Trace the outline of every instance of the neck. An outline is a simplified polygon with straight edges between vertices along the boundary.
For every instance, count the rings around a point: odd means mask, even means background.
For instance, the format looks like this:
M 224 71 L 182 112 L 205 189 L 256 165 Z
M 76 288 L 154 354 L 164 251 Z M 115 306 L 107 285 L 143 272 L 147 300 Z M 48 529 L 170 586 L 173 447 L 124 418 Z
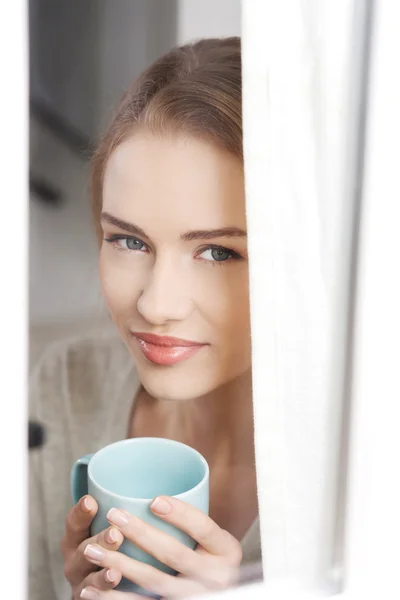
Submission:
M 155 403 L 162 403 L 165 410 L 169 412 L 171 427 L 179 434 L 180 440 L 199 450 L 210 464 L 241 465 L 245 466 L 254 464 L 254 439 L 251 370 L 225 385 L 201 397 L 185 402 L 167 402 L 155 399 Z

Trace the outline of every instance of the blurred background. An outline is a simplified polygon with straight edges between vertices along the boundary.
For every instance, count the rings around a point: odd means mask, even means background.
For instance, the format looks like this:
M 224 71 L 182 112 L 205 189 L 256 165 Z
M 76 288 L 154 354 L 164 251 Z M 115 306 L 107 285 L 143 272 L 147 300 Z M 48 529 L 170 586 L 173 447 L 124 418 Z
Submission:
M 241 35 L 241 0 L 71 0 L 29 0 L 30 66 L 30 298 L 30 369 L 34 366 L 47 344 L 60 338 L 96 328 L 110 326 L 101 298 L 97 270 L 97 249 L 90 215 L 89 194 L 89 161 L 92 150 L 110 118 L 113 108 L 130 82 L 157 57 L 175 45 L 203 37 Z

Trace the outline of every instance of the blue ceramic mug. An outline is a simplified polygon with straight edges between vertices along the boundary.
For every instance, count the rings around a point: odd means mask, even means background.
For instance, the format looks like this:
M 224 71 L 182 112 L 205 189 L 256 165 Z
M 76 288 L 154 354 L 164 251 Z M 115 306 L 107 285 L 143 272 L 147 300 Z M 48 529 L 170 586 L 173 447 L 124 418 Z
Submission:
M 182 443 L 162 438 L 134 438 L 117 442 L 105 447 L 94 454 L 84 456 L 76 461 L 71 471 L 71 491 L 74 504 L 84 495 L 89 494 L 95 498 L 98 504 L 98 512 L 92 523 L 91 535 L 95 535 L 110 526 L 106 516 L 111 507 L 123 509 L 172 536 L 191 549 L 195 548 L 196 542 L 184 532 L 158 518 L 150 510 L 151 501 L 158 495 L 174 496 L 208 514 L 209 508 L 209 470 L 206 460 L 194 449 Z M 128 540 L 125 540 L 120 549 L 124 554 L 153 566 L 167 573 L 175 574 L 175 571 L 163 564 Z M 142 593 L 145 592 L 130 582 L 123 580 L 118 589 Z

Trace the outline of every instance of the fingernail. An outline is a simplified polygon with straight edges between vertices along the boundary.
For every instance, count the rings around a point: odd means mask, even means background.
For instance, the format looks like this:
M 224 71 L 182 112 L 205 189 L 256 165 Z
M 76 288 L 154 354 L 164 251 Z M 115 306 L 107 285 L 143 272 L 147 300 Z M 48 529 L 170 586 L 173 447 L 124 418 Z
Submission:
M 81 591 L 80 598 L 81 598 L 85 600 L 97 600 L 101 597 L 100 596 L 97 590 L 90 588 L 85 588 Z
M 161 515 L 166 515 L 171 512 L 172 508 L 172 506 L 168 501 L 163 498 L 159 497 L 158 497 L 152 502 L 151 507 L 151 509 L 155 512 Z
M 94 508 L 94 504 L 91 498 L 87 496 L 83 498 L 82 502 L 81 507 L 84 511 L 85 512 L 89 512 Z
M 117 526 L 122 527 L 128 525 L 129 521 L 127 516 L 121 511 L 115 508 L 112 508 L 107 514 L 107 519 L 112 523 Z
M 102 549 L 98 546 L 97 546 L 91 544 L 87 545 L 84 551 L 84 555 L 88 558 L 93 562 L 95 562 L 99 563 L 104 559 L 105 555 L 105 554 Z
M 105 578 L 106 582 L 111 583 L 117 582 L 119 574 L 115 571 L 111 569 L 110 569 L 105 572 Z
M 105 535 L 105 538 L 108 543 L 113 544 L 119 541 L 119 536 L 121 535 L 118 531 L 118 530 L 112 528 L 108 530 Z

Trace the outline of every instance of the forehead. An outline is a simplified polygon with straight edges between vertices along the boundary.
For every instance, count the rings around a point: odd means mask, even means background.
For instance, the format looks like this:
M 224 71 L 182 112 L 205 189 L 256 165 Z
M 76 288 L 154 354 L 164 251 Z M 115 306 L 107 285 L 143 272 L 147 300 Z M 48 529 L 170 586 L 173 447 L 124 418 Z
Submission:
M 103 193 L 103 210 L 123 219 L 154 230 L 158 223 L 161 227 L 174 226 L 182 231 L 186 229 L 228 226 L 236 226 L 245 228 L 245 210 L 243 169 L 241 161 L 234 156 L 205 141 L 181 135 L 162 137 L 157 137 L 147 133 L 137 133 L 119 146 L 110 158 L 105 174 Z

